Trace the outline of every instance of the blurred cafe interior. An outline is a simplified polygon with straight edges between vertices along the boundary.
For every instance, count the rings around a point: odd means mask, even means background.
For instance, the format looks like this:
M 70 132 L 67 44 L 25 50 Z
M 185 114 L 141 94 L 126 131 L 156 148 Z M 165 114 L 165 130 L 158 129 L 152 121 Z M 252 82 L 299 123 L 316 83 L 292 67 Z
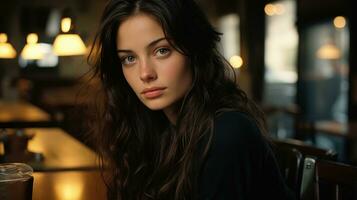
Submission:
M 234 68 L 238 83 L 248 95 L 256 101 L 266 114 L 269 133 L 278 147 L 277 154 L 285 175 L 298 177 L 294 183 L 301 199 L 309 199 L 303 187 L 306 158 L 314 158 L 317 170 L 319 160 L 327 160 L 352 169 L 349 176 L 356 184 L 357 148 L 357 67 L 356 14 L 352 9 L 352 0 L 197 0 L 213 24 L 223 35 L 219 46 L 222 53 Z M 105 187 L 100 181 L 100 175 L 92 143 L 87 140 L 87 112 L 90 95 L 95 93 L 95 82 L 88 84 L 90 67 L 86 59 L 103 9 L 107 0 L 6 0 L 0 3 L 0 162 L 24 162 L 33 166 L 35 179 L 33 194 L 33 199 L 102 199 L 105 194 Z M 284 145 L 294 149 L 301 153 L 298 161 L 278 149 Z M 347 173 L 330 168 L 329 174 L 340 176 Z M 290 167 L 291 163 L 298 164 L 299 171 Z M 26 146 L 15 147 L 20 141 Z M 315 172 L 314 184 L 319 173 Z

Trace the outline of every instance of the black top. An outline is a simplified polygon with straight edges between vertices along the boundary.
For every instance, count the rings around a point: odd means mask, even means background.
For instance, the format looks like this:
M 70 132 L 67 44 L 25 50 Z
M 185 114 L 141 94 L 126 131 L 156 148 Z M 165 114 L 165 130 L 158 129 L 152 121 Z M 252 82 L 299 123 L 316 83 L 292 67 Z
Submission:
M 274 155 L 267 141 L 262 135 L 255 123 L 245 114 L 237 112 L 226 112 L 217 117 L 214 124 L 214 134 L 211 146 L 203 166 L 199 180 L 199 200 L 256 200 L 254 199 L 281 200 L 294 199 L 293 193 L 288 189 L 280 172 Z

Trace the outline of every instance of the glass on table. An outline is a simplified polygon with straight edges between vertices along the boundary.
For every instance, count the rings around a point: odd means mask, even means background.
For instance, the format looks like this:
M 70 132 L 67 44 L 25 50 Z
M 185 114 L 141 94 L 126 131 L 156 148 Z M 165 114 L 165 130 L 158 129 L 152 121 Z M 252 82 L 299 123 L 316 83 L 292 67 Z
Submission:
M 32 200 L 33 182 L 33 177 L 32 175 L 33 171 L 32 167 L 26 164 L 22 163 L 2 163 L 0 166 L 0 200 Z

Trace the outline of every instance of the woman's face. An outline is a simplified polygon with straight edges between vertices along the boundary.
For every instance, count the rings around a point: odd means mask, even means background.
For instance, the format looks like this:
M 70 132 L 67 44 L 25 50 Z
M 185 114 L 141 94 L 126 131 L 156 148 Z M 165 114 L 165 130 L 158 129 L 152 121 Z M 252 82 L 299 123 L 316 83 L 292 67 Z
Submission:
M 192 82 L 192 75 L 186 57 L 171 46 L 166 37 L 160 24 L 150 15 L 140 13 L 130 17 L 123 22 L 120 26 L 117 33 L 117 51 L 122 64 L 122 69 L 126 80 L 142 103 L 152 110 L 163 110 L 166 115 L 173 115 L 178 101 L 181 100 L 188 91 Z M 170 120 L 172 116 L 168 116 Z

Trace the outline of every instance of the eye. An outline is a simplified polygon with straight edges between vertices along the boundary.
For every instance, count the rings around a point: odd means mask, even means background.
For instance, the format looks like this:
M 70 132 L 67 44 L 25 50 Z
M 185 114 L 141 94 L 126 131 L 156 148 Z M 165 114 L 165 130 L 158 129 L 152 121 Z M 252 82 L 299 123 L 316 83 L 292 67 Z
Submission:
M 124 65 L 129 65 L 135 63 L 136 58 L 134 56 L 130 55 L 129 56 L 125 56 L 120 58 L 120 60 L 123 66 Z
M 171 52 L 172 51 L 168 48 L 159 48 L 156 52 L 155 54 L 157 55 L 155 56 L 162 57 L 169 55 Z

